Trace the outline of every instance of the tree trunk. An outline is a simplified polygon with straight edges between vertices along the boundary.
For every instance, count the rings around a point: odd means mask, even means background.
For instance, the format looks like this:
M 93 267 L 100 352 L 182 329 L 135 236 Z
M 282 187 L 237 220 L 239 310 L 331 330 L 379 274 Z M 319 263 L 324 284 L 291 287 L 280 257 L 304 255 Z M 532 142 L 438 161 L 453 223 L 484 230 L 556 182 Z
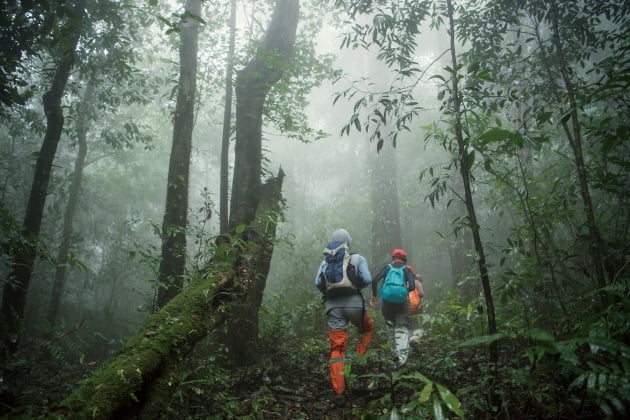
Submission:
M 260 195 L 262 167 L 262 130 L 263 108 L 266 96 L 275 83 L 279 81 L 288 65 L 292 52 L 297 29 L 299 0 L 277 0 L 274 12 L 263 43 L 251 61 L 238 73 L 236 87 L 236 129 L 235 162 L 230 209 L 230 217 L 229 228 L 233 229 L 242 224 L 249 224 L 253 219 Z
M 204 273 L 170 301 L 157 313 L 153 315 L 141 331 L 129 340 L 116 356 L 99 368 L 86 380 L 81 382 L 75 390 L 53 411 L 75 418 L 106 419 L 125 418 L 156 419 L 167 406 L 178 385 L 181 376 L 180 367 L 184 359 L 198 342 L 234 312 L 234 305 L 252 296 L 251 289 L 256 287 L 261 277 L 266 276 L 272 254 L 277 220 L 282 202 L 281 191 L 283 178 L 282 174 L 264 184 L 265 194 L 257 210 L 255 219 L 246 230 L 233 241 L 222 241 L 216 254 L 226 258 L 207 267 Z
M 371 154 L 370 182 L 372 209 L 372 260 L 379 265 L 389 262 L 389 256 L 393 248 L 399 248 L 403 247 L 400 223 L 397 178 L 395 149 L 391 145 L 387 145 L 381 149 L 379 155 Z
M 232 81 L 233 75 L 233 61 L 235 45 L 236 19 L 236 0 L 231 0 L 230 27 L 230 34 L 229 47 L 226 66 L 225 106 L 224 113 L 221 152 L 220 183 L 220 234 L 228 233 L 229 211 L 228 199 L 229 183 L 229 147 L 231 128 L 233 85 Z
M 299 0 L 278 0 L 263 43 L 252 60 L 238 74 L 236 89 L 236 133 L 234 177 L 230 210 L 229 230 L 234 230 L 240 225 L 247 225 L 252 222 L 259 202 L 267 192 L 261 187 L 262 165 L 262 130 L 263 108 L 266 96 L 273 85 L 279 81 L 289 63 L 296 35 L 299 4 Z M 255 345 L 251 345 L 258 339 L 258 313 L 266 283 L 266 271 L 264 276 L 259 275 L 251 279 L 255 284 L 248 288 L 248 295 L 241 305 L 236 307 L 232 317 L 228 320 L 227 333 L 221 338 L 228 346 L 228 356 L 233 363 L 240 365 L 252 363 L 258 355 Z M 279 177 L 283 175 L 281 169 Z
M 78 110 L 77 117 L 77 130 L 78 152 L 76 159 L 66 210 L 64 216 L 62 236 L 57 256 L 55 275 L 47 317 L 51 329 L 53 329 L 57 320 L 63 291 L 70 247 L 70 242 L 73 229 L 73 222 L 79 200 L 87 149 L 88 114 L 94 91 L 94 83 L 90 80 L 86 87 L 83 98 Z
M 8 279 L 3 288 L 2 306 L 0 310 L 0 338 L 2 342 L 0 350 L 0 363 L 6 357 L 6 353 L 15 351 L 19 344 L 27 293 L 37 253 L 38 241 L 53 163 L 64 125 L 64 119 L 61 101 L 76 55 L 76 49 L 79 39 L 84 10 L 84 0 L 79 0 L 74 7 L 74 14 L 67 23 L 70 35 L 61 52 L 61 56 L 54 75 L 50 89 L 43 95 L 43 102 L 47 123 L 45 136 L 37 158 L 32 185 L 24 219 L 22 231 L 25 241 L 14 252 Z
M 556 51 L 555 55 L 565 88 L 570 108 L 570 114 L 571 128 L 569 129 L 566 122 L 563 123 L 568 138 L 574 154 L 574 160 L 587 223 L 591 239 L 588 243 L 590 249 L 594 272 L 603 308 L 607 308 L 608 300 L 604 289 L 607 284 L 604 266 L 604 242 L 595 219 L 583 155 L 580 125 L 578 114 L 578 106 L 575 96 L 572 82 L 568 70 L 568 66 L 564 57 L 563 49 L 560 38 L 556 2 L 552 0 L 550 4 L 552 25 L 552 39 Z
M 162 228 L 162 255 L 159 269 L 157 307 L 162 307 L 180 291 L 183 285 L 186 257 L 186 237 L 188 202 L 189 172 L 194 120 L 194 107 L 196 84 L 199 21 L 192 16 L 199 16 L 201 12 L 201 0 L 186 0 L 185 13 L 180 24 L 180 73 L 177 100 L 174 119 L 173 140 L 168 173 L 165 211 Z
M 451 0 L 447 0 L 451 57 L 453 73 L 452 76 L 452 100 L 454 115 L 455 133 L 459 151 L 459 160 L 468 217 L 476 253 L 485 300 L 486 306 L 488 325 L 488 333 L 493 334 L 497 333 L 494 305 L 483 245 L 480 237 L 479 226 L 476 215 L 472 193 L 470 177 L 470 165 L 471 157 L 463 135 L 462 128 L 461 108 L 458 84 L 457 60 L 455 46 L 455 30 L 452 4 Z M 496 365 L 498 358 L 498 351 L 497 342 L 493 341 L 490 345 L 490 359 L 492 363 Z

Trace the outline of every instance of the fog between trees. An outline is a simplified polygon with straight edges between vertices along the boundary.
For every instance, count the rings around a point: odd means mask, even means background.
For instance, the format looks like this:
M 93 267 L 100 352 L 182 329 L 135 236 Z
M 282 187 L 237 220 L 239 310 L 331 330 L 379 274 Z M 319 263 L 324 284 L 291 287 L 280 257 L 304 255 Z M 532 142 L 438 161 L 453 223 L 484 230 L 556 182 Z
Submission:
M 280 227 L 282 233 L 296 235 L 299 246 L 309 250 L 309 260 L 315 269 L 321 260 L 323 247 L 336 227 L 346 227 L 353 237 L 353 249 L 369 257 L 371 232 L 370 172 L 375 169 L 371 167 L 369 154 L 376 155 L 376 143 L 365 133 L 340 134 L 352 113 L 352 103 L 341 99 L 332 105 L 336 93 L 347 88 L 354 83 L 362 89 L 376 93 L 387 91 L 394 75 L 376 59 L 374 50 L 345 50 L 339 54 L 342 30 L 330 27 L 323 30 L 316 40 L 319 52 L 337 54 L 335 66 L 344 72 L 344 77 L 335 83 L 326 82 L 310 94 L 307 112 L 314 127 L 329 133 L 329 137 L 306 144 L 279 137 L 272 137 L 268 143 L 271 165 L 283 166 L 288 175 L 285 184 L 285 194 L 288 204 L 288 222 Z M 448 223 L 440 209 L 434 209 L 426 199 L 427 189 L 417 181 L 421 170 L 432 164 L 448 159 L 443 150 L 424 142 L 421 132 L 403 133 L 395 148 L 389 141 L 383 148 L 394 149 L 398 174 L 392 174 L 399 186 L 401 222 L 405 233 L 402 244 L 391 244 L 392 249 L 401 246 L 409 247 L 410 262 L 421 272 L 426 274 L 428 291 L 450 286 L 450 266 L 447 248 L 440 249 L 441 240 L 435 228 L 442 223 L 445 228 Z M 434 83 L 423 80 L 415 91 L 424 102 L 427 111 L 417 119 L 418 127 L 430 123 L 438 104 L 435 98 L 437 89 Z M 418 58 L 425 66 L 436 60 L 440 50 L 439 34 L 430 33 L 422 36 L 425 48 Z M 274 256 L 269 287 L 273 290 L 277 281 L 283 281 L 283 264 L 274 262 L 281 256 L 295 252 L 302 253 L 299 249 L 285 251 L 281 245 Z M 315 272 L 311 269 L 304 278 L 289 280 L 289 284 L 310 286 Z M 384 254 L 381 259 L 374 261 L 368 258 L 373 274 L 388 260 Z
M 388 259 L 382 248 L 406 248 L 410 262 L 424 279 L 427 340 L 421 373 L 448 387 L 464 405 L 466 413 L 489 413 L 510 399 L 530 408 L 534 417 L 578 415 L 580 403 L 588 415 L 627 415 L 628 331 L 628 149 L 627 134 L 628 6 L 619 1 L 581 1 L 582 10 L 569 1 L 515 2 L 516 15 L 500 2 L 455 3 L 456 53 L 461 67 L 452 70 L 445 2 L 376 2 L 372 5 L 386 17 L 398 3 L 401 26 L 391 26 L 385 17 L 373 33 L 374 14 L 360 8 L 371 2 L 340 2 L 357 13 L 351 16 L 327 3 L 301 2 L 293 64 L 270 92 L 263 115 L 263 180 L 285 171 L 282 193 L 287 207 L 278 227 L 261 313 L 261 343 L 280 339 L 277 330 L 287 331 L 306 361 L 319 350 L 326 353 L 325 332 L 322 309 L 313 281 L 325 245 L 334 229 L 344 227 L 353 237 L 352 250 L 367 256 L 373 275 Z M 179 67 L 177 24 L 183 5 L 175 1 L 97 9 L 87 0 L 89 29 L 79 43 L 78 55 L 61 101 L 65 123 L 53 165 L 21 331 L 22 347 L 5 367 L 48 357 L 66 367 L 58 397 L 70 392 L 78 376 L 75 372 L 105 362 L 148 321 L 155 303 L 157 278 Z M 212 247 L 219 233 L 219 171 L 229 15 L 228 2 L 202 4 L 189 190 L 185 284 L 202 277 L 206 267 L 215 263 Z M 57 28 L 53 35 L 33 34 L 32 48 L 23 47 L 17 79 L 5 78 L 3 87 L 17 87 L 24 101 L 6 102 L 0 120 L 0 180 L 1 242 L 0 279 L 6 288 L 19 243 L 35 165 L 47 125 L 41 98 L 49 88 L 58 50 L 51 40 L 63 34 Z M 88 115 L 86 163 L 70 241 L 65 282 L 55 326 L 46 320 L 78 146 L 80 113 Z M 270 20 L 274 2 L 237 3 L 236 73 L 252 58 Z M 394 158 L 399 220 L 383 220 L 385 196 L 374 199 L 375 167 L 388 156 Z M 472 233 L 478 233 L 485 249 L 499 333 L 487 338 L 487 299 L 482 290 Z M 478 227 L 470 227 L 461 175 L 464 166 L 470 176 Z M 215 360 L 222 350 L 211 333 L 191 360 Z M 398 223 L 402 237 L 375 244 L 374 231 Z M 340 47 L 355 25 L 367 25 L 357 48 Z M 41 392 L 40 384 L 1 390 L 12 397 Z M 94 98 L 82 112 L 81 100 L 89 80 L 96 81 Z M 499 365 L 488 363 L 486 347 L 501 342 Z M 410 32 L 416 44 L 407 55 L 398 43 Z M 376 57 L 385 52 L 400 60 L 388 66 Z M 457 126 L 463 127 L 464 154 L 456 143 Z M 39 381 L 51 374 L 36 362 Z M 457 416 L 451 399 L 437 399 Z M 234 135 L 232 131 L 230 177 L 234 168 Z M 458 76 L 460 93 L 454 93 L 451 76 Z M 477 381 L 472 384 L 457 373 L 466 371 Z M 388 110 L 386 122 L 374 112 Z M 458 99 L 464 111 L 453 112 Z M 20 15 L 8 7 L 7 17 Z M 43 0 L 35 8 L 56 2 Z M 400 122 L 407 111 L 414 117 Z

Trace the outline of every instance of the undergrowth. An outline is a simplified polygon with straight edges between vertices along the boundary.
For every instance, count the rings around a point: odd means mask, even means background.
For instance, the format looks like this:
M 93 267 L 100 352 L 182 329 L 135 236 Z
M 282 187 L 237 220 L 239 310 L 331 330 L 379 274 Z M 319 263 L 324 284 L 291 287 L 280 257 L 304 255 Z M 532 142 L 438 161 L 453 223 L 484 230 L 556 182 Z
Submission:
M 328 374 L 328 344 L 323 303 L 316 292 L 301 290 L 267 296 L 261 309 L 260 334 L 256 350 L 260 361 L 249 366 L 230 367 L 226 362 L 226 348 L 214 343 L 211 336 L 199 343 L 185 363 L 179 386 L 163 419 L 379 419 L 383 418 L 436 419 L 475 418 L 580 419 L 627 418 L 630 404 L 630 361 L 628 303 L 620 298 L 605 313 L 593 314 L 560 337 L 542 329 L 524 325 L 516 319 L 501 319 L 499 324 L 511 326 L 492 336 L 484 335 L 483 314 L 478 302 L 464 304 L 455 292 L 438 301 L 428 301 L 425 313 L 413 319 L 418 339 L 412 343 L 409 361 L 399 369 L 392 362 L 380 311 L 370 309 L 376 328 L 371 348 L 363 358 L 355 353 L 356 329 L 350 329 L 346 368 L 347 393 L 341 400 L 331 391 Z M 3 375 L 12 375 L 14 382 L 3 381 L 0 385 L 3 399 L 2 414 L 10 419 L 12 413 L 28 419 L 44 416 L 50 406 L 64 397 L 77 381 L 87 376 L 97 362 L 91 353 L 95 347 L 103 347 L 105 337 L 76 335 L 61 340 L 33 343 L 32 351 L 20 353 L 5 366 Z M 487 344 L 498 341 L 501 357 L 497 367 L 488 363 Z M 626 293 L 622 285 L 616 285 L 617 293 Z

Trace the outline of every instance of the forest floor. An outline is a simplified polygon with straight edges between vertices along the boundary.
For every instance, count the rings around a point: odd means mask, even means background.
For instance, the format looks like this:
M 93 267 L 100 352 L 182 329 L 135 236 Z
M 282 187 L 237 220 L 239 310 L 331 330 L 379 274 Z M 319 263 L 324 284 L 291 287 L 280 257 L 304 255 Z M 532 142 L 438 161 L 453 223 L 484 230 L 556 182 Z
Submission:
M 333 392 L 329 378 L 328 341 L 326 335 L 310 339 L 282 342 L 273 350 L 268 343 L 260 346 L 261 362 L 247 368 L 233 369 L 220 367 L 215 354 L 193 354 L 187 361 L 184 378 L 174 395 L 171 404 L 160 420 L 221 419 L 283 420 L 288 419 L 318 420 L 341 419 L 373 419 L 392 412 L 392 407 L 406 404 L 412 394 L 421 391 L 423 383 L 416 381 L 419 386 L 412 390 L 406 387 L 398 387 L 392 403 L 392 377 L 416 372 L 421 368 L 420 347 L 412 345 L 409 360 L 403 367 L 397 368 L 390 359 L 387 345 L 377 338 L 365 357 L 358 356 L 352 347 L 356 339 L 349 340 L 350 349 L 346 353 L 346 391 L 341 396 Z M 20 391 L 13 394 L 7 387 L 0 386 L 0 418 L 36 419 L 46 417 L 47 406 L 63 399 L 72 389 L 76 381 L 88 376 L 97 363 L 85 363 L 75 366 L 58 364 L 29 358 L 20 361 L 14 372 L 22 372 L 18 383 Z
M 260 360 L 251 366 L 235 368 L 219 361 L 227 354 L 224 348 L 213 348 L 211 339 L 200 344 L 186 360 L 181 381 L 167 409 L 158 420 L 261 420 L 404 419 L 464 418 L 464 411 L 467 418 L 493 418 L 497 409 L 490 410 L 487 397 L 491 386 L 500 386 L 504 404 L 495 406 L 510 413 L 506 418 L 599 420 L 602 416 L 594 401 L 582 395 L 582 402 L 555 399 L 566 387 L 557 371 L 557 365 L 541 366 L 535 381 L 528 383 L 531 368 L 518 358 L 504 359 L 502 371 L 489 373 L 482 348 L 465 348 L 449 345 L 445 337 L 428 328 L 426 334 L 411 344 L 409 359 L 403 367 L 396 366 L 391 358 L 384 328 L 377 328 L 370 349 L 363 358 L 355 353 L 356 334 L 350 334 L 346 359 L 346 392 L 339 397 L 330 386 L 328 341 L 325 329 L 317 332 L 304 328 L 297 333 L 281 326 L 272 334 L 261 336 L 256 348 Z M 47 418 L 48 408 L 67 396 L 79 380 L 88 377 L 93 369 L 108 359 L 105 351 L 99 358 L 85 356 L 79 364 L 64 357 L 64 353 L 45 351 L 41 346 L 38 351 L 25 352 L 10 362 L 13 381 L 0 381 L 0 419 L 24 419 Z M 89 346 L 100 350 L 106 346 Z
M 378 418 L 395 410 L 403 413 L 408 409 L 400 407 L 407 404 L 412 395 L 421 391 L 424 384 L 420 381 L 415 381 L 415 386 L 409 386 L 412 381 L 400 386 L 403 382 L 392 379 L 413 375 L 420 367 L 420 347 L 412 343 L 409 361 L 403 367 L 396 367 L 390 359 L 386 345 L 381 345 L 369 351 L 364 359 L 351 350 L 347 352 L 346 392 L 338 396 L 331 388 L 328 370 L 327 342 L 321 340 L 322 347 L 309 352 L 297 352 L 294 357 L 280 354 L 270 358 L 263 364 L 244 370 L 231 377 L 229 389 L 218 387 L 212 391 L 182 387 L 186 395 L 178 405 L 176 397 L 165 418 L 172 419 L 190 418 L 251 419 L 277 420 L 294 419 L 314 420 Z M 182 411 L 188 412 L 186 417 L 182 417 Z M 392 389 L 396 390 L 392 401 Z M 192 378 L 191 383 L 197 382 Z

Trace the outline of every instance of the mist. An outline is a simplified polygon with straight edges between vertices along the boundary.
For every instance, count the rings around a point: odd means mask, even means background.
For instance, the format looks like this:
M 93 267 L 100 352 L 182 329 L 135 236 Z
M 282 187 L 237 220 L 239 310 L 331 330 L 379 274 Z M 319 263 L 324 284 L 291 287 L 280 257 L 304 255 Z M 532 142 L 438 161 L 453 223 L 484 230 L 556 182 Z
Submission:
M 423 312 L 415 317 L 422 338 L 398 380 L 385 361 L 388 341 L 380 309 L 368 308 L 378 331 L 368 363 L 348 356 L 359 372 L 347 372 L 356 392 L 341 410 L 358 417 L 401 410 L 420 418 L 435 416 L 440 406 L 454 417 L 494 416 L 528 406 L 531 418 L 627 416 L 628 358 L 628 161 L 628 6 L 622 1 L 521 2 L 512 9 L 501 2 L 433 1 L 405 2 L 300 2 L 297 29 L 290 51 L 272 49 L 274 39 L 286 42 L 286 24 L 272 30 L 274 9 L 284 1 L 235 2 L 234 84 L 245 83 L 250 63 L 269 67 L 259 72 L 261 107 L 260 159 L 235 153 L 249 115 L 237 114 L 248 95 L 233 98 L 228 157 L 229 202 L 241 169 L 261 164 L 260 178 L 248 186 L 252 215 L 271 197 L 266 186 L 281 183 L 281 212 L 263 221 L 220 212 L 221 163 L 230 27 L 230 2 L 74 2 L 63 7 L 47 0 L 3 6 L 0 111 L 0 273 L 2 300 L 2 414 L 29 405 L 34 419 L 79 388 L 79 380 L 104 367 L 133 341 L 156 321 L 174 296 L 162 296 L 165 286 L 179 292 L 203 283 L 207 324 L 183 352 L 177 374 L 177 396 L 163 418 L 273 418 L 263 410 L 281 406 L 285 417 L 321 418 L 296 408 L 307 401 L 293 395 L 285 405 L 278 396 L 314 371 L 309 387 L 328 392 L 326 314 L 314 278 L 333 230 L 344 227 L 352 237 L 351 251 L 365 256 L 372 276 L 390 261 L 391 249 L 403 248 L 424 285 Z M 190 100 L 191 145 L 177 147 L 183 101 Z M 185 207 L 179 226 L 167 224 L 170 203 Z M 43 402 L 53 380 L 64 383 L 47 402 L 28 403 L 30 396 Z M 264 397 L 243 402 L 238 411 L 239 389 Z M 256 233 L 273 226 L 270 242 L 257 243 Z M 309 399 L 332 411 L 332 402 L 316 393 Z M 386 394 L 399 386 L 407 390 L 386 404 Z M 251 337 L 239 344 L 235 331 L 243 330 L 242 321 Z M 182 263 L 166 276 L 163 266 L 172 259 Z M 231 389 L 221 400 L 208 397 L 222 387 Z M 234 276 L 234 286 L 222 291 L 222 280 Z M 268 256 L 249 250 L 253 243 L 270 252 Z M 221 231 L 220 218 L 230 219 L 230 231 Z M 284 359 L 296 382 L 282 373 Z M 181 151 L 187 170 L 173 161 Z M 186 76 L 195 88 L 184 96 Z M 179 235 L 180 242 L 169 249 L 165 244 Z M 235 301 L 222 305 L 222 292 Z M 195 57 L 185 68 L 185 54 Z

